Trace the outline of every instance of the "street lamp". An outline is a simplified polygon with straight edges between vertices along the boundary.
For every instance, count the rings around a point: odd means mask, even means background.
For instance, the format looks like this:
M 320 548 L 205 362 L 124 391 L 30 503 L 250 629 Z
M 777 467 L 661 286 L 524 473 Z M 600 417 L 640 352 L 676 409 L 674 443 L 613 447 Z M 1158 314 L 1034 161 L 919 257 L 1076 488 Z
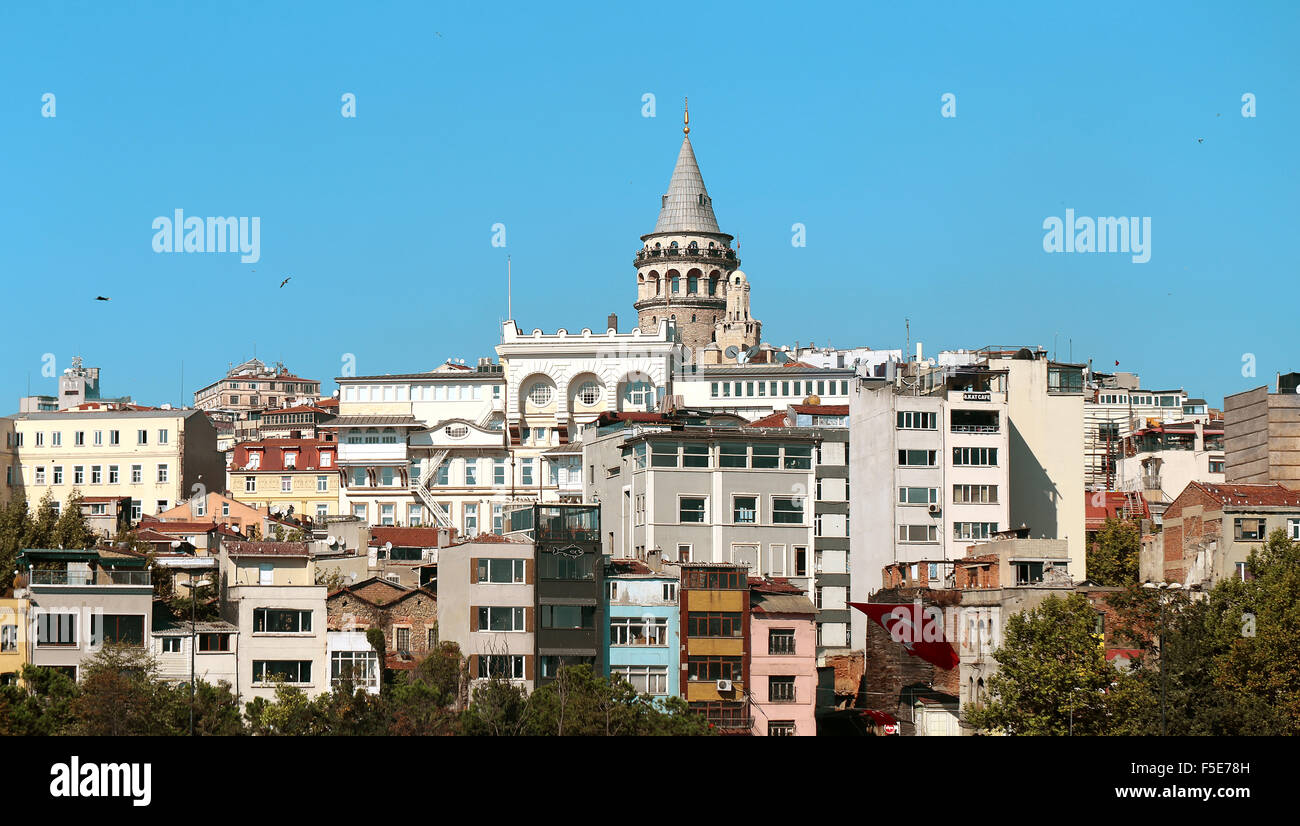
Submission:
M 1155 583 L 1149 581 L 1143 584 L 1143 588 L 1161 591 L 1157 596 L 1160 607 L 1160 618 L 1158 639 L 1161 694 L 1161 736 L 1166 736 L 1166 695 L 1164 663 L 1163 638 L 1165 631 L 1165 607 L 1168 600 L 1167 591 L 1172 590 L 1180 590 L 1184 587 L 1179 582 L 1167 583 Z
M 191 611 L 191 644 L 190 715 L 189 734 L 193 736 L 196 670 L 195 656 L 196 644 L 196 588 L 208 584 L 207 578 L 195 580 L 192 571 L 198 570 L 209 571 L 217 568 L 217 560 L 213 557 L 196 557 L 183 556 L 179 557 L 156 559 L 154 563 L 160 567 L 186 570 L 191 572 L 189 576 Z M 172 542 L 174 548 L 179 546 L 179 542 Z

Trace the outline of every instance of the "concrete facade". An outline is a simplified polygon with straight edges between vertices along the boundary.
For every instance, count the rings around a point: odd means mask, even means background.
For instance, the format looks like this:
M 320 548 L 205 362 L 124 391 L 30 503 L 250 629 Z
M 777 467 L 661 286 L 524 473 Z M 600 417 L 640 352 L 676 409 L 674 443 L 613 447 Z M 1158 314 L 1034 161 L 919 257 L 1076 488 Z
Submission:
M 1280 483 L 1292 488 L 1300 488 L 1300 394 L 1293 392 L 1280 392 L 1284 377 L 1279 377 L 1279 384 L 1271 393 L 1266 386 L 1224 397 L 1224 425 L 1225 483 L 1256 484 Z
M 606 588 L 605 660 L 611 677 L 620 676 L 627 680 L 641 693 L 647 693 L 658 699 L 669 696 L 680 696 L 679 662 L 680 640 L 679 581 L 675 573 L 655 572 L 636 560 L 610 560 L 605 580 Z

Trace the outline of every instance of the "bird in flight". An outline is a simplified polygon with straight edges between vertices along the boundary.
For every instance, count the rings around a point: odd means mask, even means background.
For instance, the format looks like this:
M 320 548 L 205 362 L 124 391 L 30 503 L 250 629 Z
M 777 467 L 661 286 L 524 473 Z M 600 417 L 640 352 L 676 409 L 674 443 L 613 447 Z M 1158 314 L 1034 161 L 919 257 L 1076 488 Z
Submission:
M 1198 138 L 1198 143 L 1203 143 L 1204 139 L 1202 138 Z
M 100 296 L 97 296 L 96 299 L 98 301 L 107 301 L 112 300 L 108 297 Z
M 281 282 L 280 287 L 282 288 L 286 285 L 291 278 L 292 277 L 287 277 Z

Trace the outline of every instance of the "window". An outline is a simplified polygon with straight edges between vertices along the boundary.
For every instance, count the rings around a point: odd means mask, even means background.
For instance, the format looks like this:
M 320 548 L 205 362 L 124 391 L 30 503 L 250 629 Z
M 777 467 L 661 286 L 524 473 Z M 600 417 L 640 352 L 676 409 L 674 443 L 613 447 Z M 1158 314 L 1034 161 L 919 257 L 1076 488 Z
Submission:
M 899 487 L 899 504 L 910 505 L 925 505 L 937 503 L 938 488 L 916 487 Z
M 75 485 L 80 485 L 84 484 L 84 466 L 77 465 L 79 466 L 74 466 L 73 477 L 73 481 Z
M 663 583 L 663 600 L 667 602 L 671 602 L 675 603 L 677 599 L 677 583 Z M 689 560 L 689 546 L 683 546 L 688 549 L 685 561 Z M 680 554 L 680 546 L 679 547 Z
M 502 535 L 504 531 L 504 527 L 503 505 L 499 504 L 493 504 L 491 513 L 492 523 L 492 532 L 497 535 Z
M 807 576 L 807 548 L 804 546 L 793 546 L 795 570 L 793 575 L 797 577 L 802 577 Z
M 477 503 L 466 503 L 464 506 L 464 531 L 467 536 L 475 536 L 478 532 L 478 507 Z
M 760 444 L 755 444 L 752 448 L 752 453 L 751 466 L 756 469 L 775 469 L 779 467 L 779 455 L 780 449 L 778 445 Z
M 108 465 L 108 482 L 110 485 L 119 483 L 119 465 Z
M 315 516 L 318 521 L 323 521 L 328 515 L 328 505 L 324 503 L 317 503 L 315 510 Z
M 148 444 L 147 430 L 141 429 L 137 431 L 137 445 L 144 445 Z
M 56 431 L 51 433 L 51 445 L 55 447 L 61 446 L 61 431 Z
M 158 429 L 158 444 L 163 445 L 169 443 L 169 431 L 166 429 Z
M 1225 473 L 1225 460 L 1221 459 L 1211 459 L 1209 462 L 1209 473 Z
M 52 471 L 52 485 L 63 485 L 63 470 L 62 466 L 53 466 Z
M 757 496 L 734 496 L 733 501 L 733 523 L 740 524 L 757 524 Z
M 773 720 L 768 723 L 768 736 L 796 736 L 796 729 L 794 721 L 781 721 Z
M 168 653 L 180 653 L 182 650 L 182 637 L 165 637 L 161 639 L 161 652 L 165 654 Z
M 311 682 L 311 661 L 269 660 L 254 660 L 253 665 L 253 684 L 259 684 L 279 681 L 298 684 L 307 684 Z
M 600 385 L 593 381 L 588 381 L 580 385 L 576 394 L 578 401 L 585 406 L 593 406 L 599 402 L 601 395 L 601 389 Z
M 520 584 L 525 582 L 526 559 L 477 559 L 477 582 L 504 583 Z
M 35 467 L 35 484 L 40 485 L 45 484 L 46 478 L 46 469 L 42 466 Z
M 525 607 L 477 607 L 477 631 L 510 632 L 525 631 Z
M 744 468 L 748 466 L 748 460 L 747 445 L 739 443 L 721 443 L 719 453 L 719 467 Z
M 143 470 L 142 472 L 143 465 L 136 464 L 131 466 L 131 482 L 134 484 L 142 483 Z
M 937 412 L 909 411 L 897 411 L 896 416 L 897 429 L 910 429 L 937 430 Z
M 74 436 L 74 445 L 79 447 L 85 445 L 85 435 L 84 431 L 75 431 Z
M 77 646 L 77 625 L 78 615 L 74 613 L 42 613 L 37 615 L 36 624 L 36 645 L 63 646 Z
M 971 504 L 994 504 L 998 502 L 996 485 L 979 485 L 961 484 L 953 486 L 952 502 L 956 504 L 964 503 Z
M 524 486 L 531 486 L 535 484 L 534 473 L 534 460 L 531 458 L 521 460 L 521 484 Z
M 667 694 L 668 677 L 667 666 L 627 665 L 611 667 L 611 678 L 620 677 L 632 685 L 633 689 L 638 693 L 658 696 Z
M 727 590 L 743 589 L 747 587 L 747 575 L 740 571 L 718 570 L 688 570 L 683 572 L 683 587 L 688 589 Z
M 802 497 L 792 497 L 774 496 L 773 501 L 773 524 L 804 524 L 804 501 Z
M 525 679 L 525 659 L 523 655 L 478 655 L 478 678 L 483 679 L 493 678 L 510 679 Z
M 997 466 L 997 448 L 980 447 L 974 448 L 964 448 L 954 447 L 953 452 L 953 464 L 959 466 Z
M 167 464 L 159 464 L 157 467 L 157 483 L 168 483 L 169 469 Z
M 688 656 L 688 679 L 708 681 L 726 680 L 739 681 L 742 676 L 742 658 L 725 656 Z
M 549 629 L 591 629 L 595 627 L 596 606 L 560 605 L 542 605 L 541 609 L 542 617 L 542 627 Z
M 331 652 L 331 686 L 336 687 L 342 685 L 350 684 L 355 688 L 379 688 L 378 656 L 376 651 L 339 651 Z
M 810 470 L 812 466 L 812 447 L 804 445 L 786 445 L 784 449 L 785 455 L 784 468 L 788 470 Z
M 493 460 L 493 485 L 498 486 L 504 486 L 506 483 L 506 467 L 504 459 L 498 458 Z
M 383 526 L 392 526 L 395 522 L 395 505 L 391 503 L 381 503 L 379 507 L 380 509 L 380 524 Z
M 102 484 L 102 466 L 98 465 L 93 465 L 91 468 L 91 484 Z
M 997 523 L 981 522 L 954 522 L 954 539 L 962 540 L 981 539 L 989 539 L 998 530 Z
M 229 517 L 230 513 L 230 506 L 229 502 L 222 502 L 222 517 Z
M 411 629 L 408 627 L 394 627 L 395 643 L 395 650 L 405 654 L 409 654 L 411 649 Z
M 15 624 L 5 624 L 0 626 L 0 653 L 8 653 L 17 651 L 17 636 L 18 626 Z
M 140 521 L 142 514 L 142 501 L 134 498 L 131 502 L 131 519 L 134 521 Z
M 292 492 L 292 476 L 280 476 L 280 492 Z
M 35 435 L 35 447 L 43 447 L 44 443 L 44 433 L 38 431 Z M 12 442 L 8 446 L 13 447 Z
M 255 608 L 254 613 L 254 633 L 309 633 L 312 629 L 312 612 L 307 610 Z
M 318 475 L 316 478 L 316 492 L 328 492 L 328 485 L 329 477 L 325 475 Z M 283 480 L 289 477 L 282 477 Z M 283 488 L 284 490 L 288 490 L 288 488 Z
M 93 444 L 96 446 L 103 446 L 103 431 L 99 430 L 95 430 L 93 437 Z
M 120 444 L 120 430 L 112 430 L 108 433 L 110 438 L 109 443 L 112 446 L 116 446 Z
M 710 467 L 710 451 L 708 445 L 701 445 L 687 444 L 683 446 L 683 466 L 687 467 L 706 468 Z
M 256 482 L 257 480 L 255 476 L 246 476 L 244 479 L 244 489 L 246 493 L 256 492 Z
M 200 653 L 207 652 L 227 652 L 231 651 L 231 634 L 219 633 L 203 633 L 198 635 L 198 650 Z
M 937 530 L 937 526 L 933 525 L 899 525 L 899 542 L 938 542 Z
M 678 466 L 678 445 L 674 443 L 655 442 L 650 444 L 651 462 L 651 467 L 667 467 L 674 468 Z
M 769 702 L 793 703 L 796 699 L 794 676 L 770 676 L 768 682 Z
M 539 407 L 544 407 L 551 403 L 553 393 L 551 386 L 542 382 L 537 382 L 532 385 L 527 393 L 527 399 L 533 405 Z
M 689 612 L 687 619 L 687 631 L 689 637 L 727 637 L 736 638 L 742 636 L 742 626 L 743 614 L 739 612 Z
M 470 486 L 477 485 L 477 460 L 466 460 L 465 471 L 465 485 Z
M 936 464 L 936 451 L 932 450 L 916 450 L 908 449 L 898 451 L 898 464 L 901 466 L 919 466 L 934 467 Z
M 1295 540 L 1300 540 L 1300 518 L 1287 519 L 1287 534 L 1290 539 Z
M 652 617 L 616 617 L 610 619 L 610 644 L 618 646 L 667 646 L 667 619 Z
M 391 467 L 384 467 L 380 469 L 380 486 L 390 487 L 394 485 L 395 473 L 395 469 Z
M 777 629 L 769 629 L 769 654 L 778 655 L 795 655 L 795 629 Z
M 683 523 L 706 523 L 707 499 L 702 497 L 680 497 L 679 502 L 679 521 Z
M 1263 540 L 1265 535 L 1265 520 L 1261 518 L 1238 518 L 1234 519 L 1235 537 L 1236 541 L 1250 541 Z

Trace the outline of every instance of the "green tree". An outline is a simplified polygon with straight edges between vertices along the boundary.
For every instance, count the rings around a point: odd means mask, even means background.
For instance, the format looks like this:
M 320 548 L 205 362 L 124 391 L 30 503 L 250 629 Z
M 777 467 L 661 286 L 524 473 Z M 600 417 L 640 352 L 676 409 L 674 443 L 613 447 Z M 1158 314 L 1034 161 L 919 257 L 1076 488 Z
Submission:
M 23 540 L 24 547 L 31 548 L 49 549 L 56 547 L 55 540 L 55 530 L 59 517 L 55 510 L 53 498 L 48 488 L 39 501 L 35 512 L 28 523 L 28 530 Z
M 30 534 L 30 520 L 26 498 L 22 496 L 12 496 L 0 510 L 0 592 L 11 586 L 18 553 L 24 547 L 24 538 Z
M 72 705 L 75 734 L 92 736 L 167 735 L 179 733 L 172 724 L 168 712 L 170 688 L 158 679 L 155 663 L 144 649 L 117 645 L 105 645 L 100 651 L 83 662 L 79 693 Z
M 965 718 L 978 729 L 1022 735 L 1090 734 L 1115 733 L 1121 721 L 1114 708 L 1132 706 L 1135 694 L 1126 677 L 1108 663 L 1094 633 L 1097 613 L 1082 594 L 1072 594 L 1063 599 L 1052 595 L 1034 609 L 1008 617 L 1004 642 L 993 655 L 1000 668 L 988 681 L 989 701 L 985 705 L 967 704 L 964 709 Z
M 74 733 L 73 704 L 78 695 L 78 688 L 75 682 L 63 673 L 29 664 L 24 666 L 22 672 L 22 685 L 0 686 L 0 735 L 50 736 Z
M 214 686 L 200 678 L 196 682 L 194 696 L 194 732 L 196 736 L 239 736 L 247 733 L 238 702 L 231 685 L 223 680 Z M 165 697 L 170 728 L 177 734 L 188 734 L 190 717 L 190 689 L 188 683 L 179 683 L 172 685 L 165 685 L 160 688 Z
M 1086 564 L 1089 579 L 1102 585 L 1121 587 L 1137 581 L 1140 551 L 1140 533 L 1132 522 L 1108 518 L 1088 549 Z

